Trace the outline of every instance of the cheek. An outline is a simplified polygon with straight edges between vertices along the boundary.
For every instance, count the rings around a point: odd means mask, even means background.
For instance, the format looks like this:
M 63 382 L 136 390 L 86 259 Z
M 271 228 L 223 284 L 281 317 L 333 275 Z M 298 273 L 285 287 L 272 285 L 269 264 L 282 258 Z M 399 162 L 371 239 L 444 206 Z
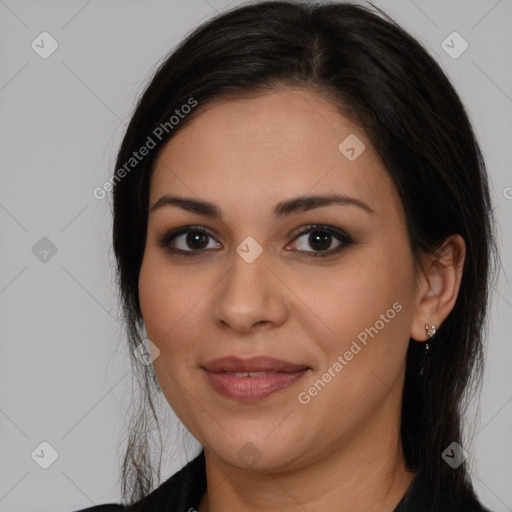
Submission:
M 357 280 L 360 293 L 348 295 L 343 299 L 330 301 L 324 318 L 335 334 L 321 337 L 310 332 L 321 352 L 320 365 L 312 376 L 301 386 L 297 400 L 305 407 L 304 412 L 313 410 L 319 424 L 331 426 L 323 429 L 335 435 L 341 425 L 345 425 L 347 436 L 354 429 L 359 429 L 389 398 L 398 404 L 400 400 L 402 383 L 405 369 L 405 359 L 408 343 L 407 312 L 400 300 L 394 300 L 396 296 L 392 287 L 376 295 L 374 286 Z M 343 291 L 350 291 L 348 280 Z
M 405 272 L 395 272 L 396 262 L 392 256 L 355 253 L 337 269 L 305 279 L 297 280 L 297 296 L 305 298 L 301 317 L 303 322 L 307 322 L 311 336 L 329 353 L 342 351 L 357 335 L 378 322 L 379 327 L 383 326 L 381 316 L 396 318 L 396 311 L 392 309 L 393 304 L 398 301 L 408 287 L 408 279 Z M 396 322 L 392 319 L 381 332 L 390 332 L 389 325 Z
M 397 244 L 396 249 L 390 252 L 383 243 L 381 249 L 354 255 L 338 273 L 322 281 L 321 286 L 312 286 L 314 280 L 303 280 L 299 294 L 308 298 L 308 303 L 317 315 L 303 315 L 304 326 L 308 331 L 309 337 L 314 340 L 321 352 L 319 373 L 330 372 L 326 377 L 330 391 L 325 393 L 338 403 L 345 401 L 356 408 L 361 398 L 373 390 L 378 394 L 380 388 L 393 387 L 399 380 L 403 372 L 410 331 L 409 291 L 413 283 L 412 264 L 405 245 Z
M 190 404 L 190 393 L 194 387 L 190 380 L 191 371 L 197 363 L 198 349 L 197 323 L 194 319 L 201 307 L 201 298 L 207 288 L 191 275 L 187 278 L 181 270 L 172 267 L 158 254 L 149 251 L 145 254 L 139 277 L 139 299 L 146 329 L 147 337 L 161 350 L 158 356 L 153 362 L 153 366 L 164 395 L 168 403 L 181 420 L 186 422 L 190 431 L 195 435 L 200 435 L 193 427 L 194 414 L 201 416 L 201 408 L 194 412 L 194 403 Z
M 199 299 L 196 295 L 201 287 L 196 279 L 184 280 L 180 277 L 179 270 L 166 264 L 165 258 L 159 255 L 154 251 L 147 251 L 144 258 L 139 277 L 139 300 L 148 338 L 156 344 L 166 359 L 177 343 L 187 346 L 183 341 L 182 329 L 187 326 L 187 316 L 190 315 Z M 176 350 L 179 355 L 184 352 Z

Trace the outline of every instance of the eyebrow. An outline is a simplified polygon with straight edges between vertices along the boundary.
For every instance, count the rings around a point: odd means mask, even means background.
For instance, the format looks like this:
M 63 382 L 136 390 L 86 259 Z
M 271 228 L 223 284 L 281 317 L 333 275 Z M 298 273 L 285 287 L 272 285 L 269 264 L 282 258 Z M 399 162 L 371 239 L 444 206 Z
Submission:
M 309 195 L 296 197 L 279 203 L 274 207 L 274 213 L 275 217 L 283 217 L 334 204 L 346 206 L 352 206 L 357 207 L 369 213 L 376 213 L 367 204 L 360 200 L 346 195 L 329 194 L 327 195 Z M 176 206 L 188 211 L 222 220 L 222 214 L 220 209 L 214 204 L 207 201 L 177 196 L 164 195 L 150 208 L 149 213 L 151 213 L 166 206 Z

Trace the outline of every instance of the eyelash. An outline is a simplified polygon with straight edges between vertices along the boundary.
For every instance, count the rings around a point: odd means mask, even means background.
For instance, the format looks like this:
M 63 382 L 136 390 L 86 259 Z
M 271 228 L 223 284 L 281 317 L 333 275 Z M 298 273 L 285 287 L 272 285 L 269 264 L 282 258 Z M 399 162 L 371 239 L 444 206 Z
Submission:
M 326 233 L 334 236 L 341 243 L 337 248 L 324 251 L 299 251 L 307 254 L 307 257 L 324 257 L 332 255 L 341 251 L 341 250 L 350 246 L 354 243 L 353 239 L 344 231 L 329 225 L 314 224 L 306 226 L 300 229 L 292 241 L 297 240 L 302 235 L 314 232 Z M 185 251 L 171 247 L 170 243 L 177 237 L 183 234 L 194 233 L 200 233 L 208 236 L 214 238 L 212 234 L 205 228 L 201 226 L 186 226 L 169 232 L 158 239 L 158 246 L 165 249 L 175 255 L 180 256 L 198 256 L 209 249 L 202 249 Z

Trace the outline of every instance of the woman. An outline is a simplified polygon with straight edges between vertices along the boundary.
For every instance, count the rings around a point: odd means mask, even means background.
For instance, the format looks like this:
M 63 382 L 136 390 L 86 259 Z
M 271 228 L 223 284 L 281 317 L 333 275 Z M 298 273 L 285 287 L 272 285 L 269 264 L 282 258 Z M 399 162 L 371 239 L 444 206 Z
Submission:
M 262 2 L 233 9 L 200 26 L 164 61 L 140 99 L 121 146 L 113 179 L 114 209 L 113 241 L 134 369 L 142 378 L 143 397 L 156 420 L 155 397 L 160 393 L 203 449 L 193 461 L 154 490 L 145 414 L 136 413 L 123 468 L 123 505 L 104 505 L 87 510 L 128 510 L 221 512 L 226 510 L 483 511 L 471 484 L 462 437 L 463 399 L 475 386 L 482 367 L 482 345 L 493 264 L 496 256 L 492 210 L 484 164 L 465 110 L 446 76 L 419 43 L 383 14 L 356 5 Z M 146 337 L 153 364 L 136 355 Z

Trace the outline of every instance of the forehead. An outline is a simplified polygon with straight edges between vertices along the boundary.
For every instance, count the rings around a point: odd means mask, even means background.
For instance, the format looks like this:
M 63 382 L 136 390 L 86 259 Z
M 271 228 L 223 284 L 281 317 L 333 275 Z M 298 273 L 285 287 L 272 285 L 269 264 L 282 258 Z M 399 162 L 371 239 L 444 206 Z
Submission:
M 283 89 L 255 96 L 217 101 L 197 110 L 196 117 L 172 138 L 162 150 L 155 164 L 150 190 L 150 202 L 154 203 L 159 193 L 179 193 L 198 196 L 213 202 L 232 199 L 276 202 L 287 197 L 309 193 L 327 193 L 335 191 L 357 197 L 366 202 L 376 211 L 400 207 L 392 181 L 362 128 L 342 114 L 334 104 L 319 94 L 306 89 Z

